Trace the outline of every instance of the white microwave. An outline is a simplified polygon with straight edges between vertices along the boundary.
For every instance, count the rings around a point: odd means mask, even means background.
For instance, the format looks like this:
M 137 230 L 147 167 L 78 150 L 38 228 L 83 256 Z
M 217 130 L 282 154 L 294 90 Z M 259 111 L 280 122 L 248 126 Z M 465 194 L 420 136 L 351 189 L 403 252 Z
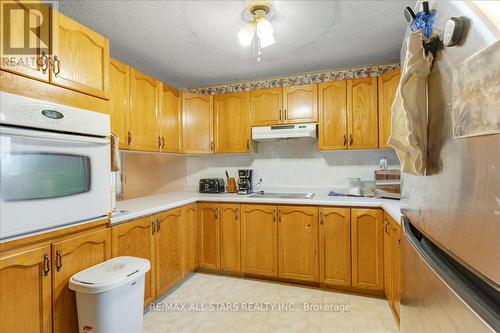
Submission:
M 104 217 L 111 211 L 109 124 L 109 116 L 93 112 L 27 98 L 1 92 L 0 131 L 0 241 L 24 235 Z

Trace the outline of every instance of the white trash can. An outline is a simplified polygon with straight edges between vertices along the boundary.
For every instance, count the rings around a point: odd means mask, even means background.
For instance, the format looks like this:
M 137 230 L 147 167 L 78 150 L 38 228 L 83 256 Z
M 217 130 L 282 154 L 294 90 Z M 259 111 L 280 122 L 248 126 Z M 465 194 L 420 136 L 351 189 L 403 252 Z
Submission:
M 126 256 L 114 258 L 84 270 L 72 276 L 69 282 L 69 288 L 75 291 L 76 295 L 79 329 L 79 333 L 139 333 L 143 331 L 144 284 L 145 280 L 145 273 L 150 270 L 150 263 L 148 259 Z

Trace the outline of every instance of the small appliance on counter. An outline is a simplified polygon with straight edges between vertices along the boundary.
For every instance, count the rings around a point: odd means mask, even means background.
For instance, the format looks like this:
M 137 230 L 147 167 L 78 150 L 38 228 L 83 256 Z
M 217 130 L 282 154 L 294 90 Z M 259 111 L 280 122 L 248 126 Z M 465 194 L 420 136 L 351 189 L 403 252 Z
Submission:
M 238 180 L 238 194 L 249 194 L 253 193 L 253 184 L 252 186 L 253 178 L 253 170 L 249 169 L 239 169 L 238 172 L 239 179 Z
M 200 179 L 199 184 L 199 192 L 202 193 L 221 193 L 225 192 L 225 184 L 223 178 L 207 178 L 205 179 Z
M 400 186 L 401 181 L 400 176 L 400 170 L 376 170 L 374 175 L 375 183 L 375 196 L 380 198 L 401 199 Z

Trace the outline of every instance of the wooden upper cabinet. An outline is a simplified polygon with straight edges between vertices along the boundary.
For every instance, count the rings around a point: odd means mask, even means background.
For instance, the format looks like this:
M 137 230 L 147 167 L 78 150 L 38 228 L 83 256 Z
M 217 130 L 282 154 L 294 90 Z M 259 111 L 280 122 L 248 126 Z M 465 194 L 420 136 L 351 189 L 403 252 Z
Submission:
M 319 123 L 319 148 L 322 150 L 343 149 L 347 149 L 348 140 L 347 117 L 347 80 L 342 80 L 325 83 L 318 84 Z
M 183 152 L 188 153 L 210 153 L 214 151 L 213 134 L 213 97 L 208 95 L 190 93 L 188 92 L 183 92 L 182 95 L 183 119 Z
M 400 70 L 398 69 L 393 71 L 383 74 L 378 77 L 378 88 L 379 132 L 379 147 L 384 148 L 391 147 L 387 144 L 391 131 L 391 110 L 392 104 L 395 98 L 400 79 Z
M 282 123 L 283 115 L 283 88 L 271 88 L 269 89 L 264 89 L 254 90 L 250 92 L 250 119 L 251 126 L 260 126 L 278 124 Z
M 158 97 L 160 89 L 160 82 L 151 77 L 130 67 L 130 108 L 131 148 L 135 150 L 156 151 L 160 150 L 161 140 L 157 135 L 157 113 Z
M 193 204 L 188 206 L 183 207 L 182 213 L 184 226 L 184 252 L 183 250 L 184 262 L 183 275 L 193 271 L 197 268 L 198 246 L 198 215 L 197 204 Z
M 335 286 L 351 286 L 351 233 L 350 208 L 319 208 L 320 220 L 319 248 L 320 258 L 320 283 Z
M 75 292 L 69 289 L 68 284 L 70 277 L 80 271 L 109 259 L 111 256 L 111 232 L 108 228 L 97 231 L 87 232 L 58 242 L 53 244 L 52 253 L 53 289 L 53 333 L 79 333 L 78 325 Z
M 161 151 L 167 152 L 180 153 L 182 150 L 181 138 L 182 134 L 182 123 L 181 100 L 181 95 L 179 91 L 165 84 L 162 84 L 162 88 L 160 96 L 160 110 L 158 120 L 158 132 L 161 139 Z
M 110 59 L 110 98 L 107 105 L 111 124 L 111 131 L 119 137 L 119 146 L 121 149 L 125 149 L 129 148 L 128 139 L 130 135 L 130 110 L 129 99 L 130 95 L 129 72 L 129 66 L 126 65 L 114 59 Z
M 107 99 L 109 96 L 109 40 L 103 36 L 93 31 L 87 27 L 69 18 L 54 9 L 52 15 L 51 43 L 53 63 L 50 78 L 51 82 L 60 86 L 98 97 Z
M 11 58 L 15 61 L 0 61 L 0 68 L 17 74 L 44 81 L 49 81 L 49 65 L 48 61 L 50 42 L 50 16 L 51 8 L 47 5 L 30 2 L 19 2 L 9 1 L 1 5 L 1 11 L 2 23 L 0 27 L 1 44 L 0 51 L 0 56 L 2 60 Z M 28 20 L 31 27 L 36 30 L 36 34 L 31 32 L 27 33 L 26 29 L 29 27 Z M 4 15 L 8 15 L 8 21 L 3 22 L 5 17 Z M 9 12 L 4 14 L 8 7 Z M 23 61 L 18 61 L 18 59 L 23 59 Z
M 156 259 L 156 295 L 161 296 L 182 280 L 182 255 L 183 247 L 182 224 L 182 209 L 175 209 L 170 211 L 164 212 L 157 215 L 156 238 L 156 247 L 155 251 Z
M 288 87 L 283 88 L 284 123 L 293 123 L 314 122 L 318 122 L 317 105 L 317 84 L 309 84 L 305 85 Z
M 199 267 L 211 270 L 220 270 L 220 237 L 219 214 L 219 204 L 204 203 L 198 204 L 198 220 L 199 240 L 198 244 L 199 248 Z
M 155 265 L 155 240 L 152 234 L 154 223 L 150 216 L 133 221 L 121 224 L 112 227 L 112 257 L 123 256 L 131 256 L 144 258 L 149 260 L 151 264 L 151 270 L 146 273 L 145 278 L 144 307 L 155 300 L 155 281 L 154 277 Z
M 241 153 L 250 151 L 250 139 L 251 137 L 249 119 L 250 107 L 250 92 L 217 95 L 215 96 L 213 102 L 215 121 L 215 153 Z
M 384 291 L 384 249 L 383 244 L 384 240 L 383 233 L 383 211 L 376 209 L 351 209 L 351 225 L 352 283 L 352 287 L 380 291 Z
M 241 247 L 242 269 L 244 273 L 262 276 L 278 277 L 278 256 L 277 252 L 278 244 L 277 207 L 270 205 L 241 205 Z
M 48 333 L 52 332 L 52 301 L 51 286 L 52 276 L 50 264 L 50 245 L 27 249 L 20 249 L 13 251 L 0 254 L 0 327 L 2 332 L 33 332 Z
M 240 260 L 241 256 L 240 251 L 241 247 L 240 242 L 240 208 L 239 204 L 220 203 L 220 210 L 221 217 L 220 222 L 220 245 L 221 265 L 221 269 L 223 272 L 234 273 L 241 273 L 241 264 Z
M 318 207 L 290 206 L 278 206 L 278 219 L 279 223 L 278 238 L 279 270 L 279 274 L 280 278 L 315 282 L 319 281 L 318 252 Z
M 374 77 L 349 80 L 347 82 L 347 99 L 348 121 L 348 132 L 349 136 L 348 141 L 349 149 L 378 148 L 378 122 L 377 99 L 377 78 Z

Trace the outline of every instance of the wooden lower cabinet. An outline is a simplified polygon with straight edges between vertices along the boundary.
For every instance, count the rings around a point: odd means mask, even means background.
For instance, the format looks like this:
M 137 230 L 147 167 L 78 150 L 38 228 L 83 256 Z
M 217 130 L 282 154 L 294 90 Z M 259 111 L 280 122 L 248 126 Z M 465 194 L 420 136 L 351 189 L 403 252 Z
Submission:
M 155 269 L 155 239 L 152 232 L 155 228 L 155 221 L 149 216 L 134 221 L 121 224 L 112 227 L 112 257 L 123 256 L 132 256 L 144 258 L 149 260 L 151 265 L 151 270 L 145 274 L 144 306 L 147 307 L 156 298 L 154 273 Z
M 273 205 L 241 205 L 241 248 L 242 270 L 244 273 L 261 276 L 274 277 L 278 277 L 278 237 L 277 214 L 277 207 Z
M 241 227 L 240 222 L 240 204 L 222 203 L 220 205 L 220 213 L 221 217 L 220 222 L 220 257 L 221 271 L 229 273 L 241 273 L 241 259 L 240 231 Z
M 320 276 L 320 283 L 331 286 L 351 287 L 351 231 L 350 208 L 319 208 L 320 221 L 319 244 Z
M 383 211 L 378 209 L 371 209 L 353 208 L 351 211 L 351 234 L 352 278 L 352 287 L 362 289 L 377 291 L 384 291 L 384 258 L 383 215 Z
M 279 275 L 280 278 L 295 280 L 315 282 L 319 281 L 318 252 L 318 207 L 290 206 L 278 206 L 278 241 Z
M 220 270 L 220 238 L 219 211 L 219 205 L 210 203 L 200 203 L 198 206 L 198 216 L 199 238 L 199 250 L 198 259 L 200 268 L 217 271 Z
M 384 213 L 384 256 L 385 290 L 387 298 L 395 316 L 399 323 L 400 313 L 401 284 L 402 276 L 402 266 L 401 259 L 402 255 L 401 242 L 402 235 L 401 228 L 388 214 Z
M 111 258 L 111 229 L 104 229 L 96 231 L 86 232 L 75 236 L 52 244 L 52 281 L 53 287 L 52 291 L 53 301 L 53 332 L 58 333 L 79 333 L 78 325 L 75 292 L 69 289 L 68 283 L 71 276 L 82 270 L 95 265 Z
M 198 213 L 197 204 L 191 204 L 193 205 L 186 206 L 182 208 L 183 223 L 184 235 L 184 244 L 183 257 L 183 274 L 184 276 L 193 271 L 198 267 Z
M 159 296 L 165 293 L 182 280 L 182 250 L 183 246 L 182 242 L 183 238 L 182 233 L 182 212 L 180 208 L 161 213 L 157 215 L 156 234 L 155 264 L 156 268 L 156 295 Z
M 51 249 L 49 244 L 40 247 L 30 248 L 24 248 L 0 254 L 0 328 L 3 333 L 31 332 L 52 333 L 52 291 L 51 286 L 52 278 L 50 262 Z

